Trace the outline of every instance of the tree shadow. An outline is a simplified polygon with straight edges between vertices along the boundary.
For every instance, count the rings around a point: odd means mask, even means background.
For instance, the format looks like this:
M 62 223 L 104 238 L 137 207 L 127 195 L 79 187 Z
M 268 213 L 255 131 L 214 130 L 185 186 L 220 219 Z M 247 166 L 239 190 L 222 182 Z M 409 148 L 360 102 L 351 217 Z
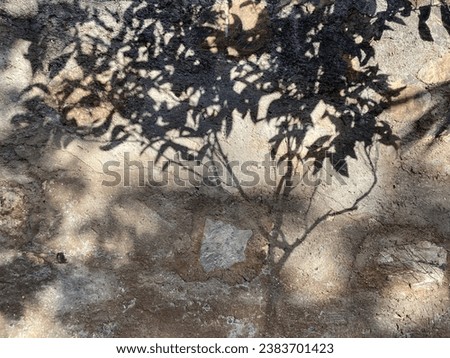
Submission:
M 450 5 L 443 0 L 441 0 L 439 5 L 432 2 L 428 5 L 418 7 L 419 15 L 418 13 L 419 19 L 419 23 L 418 28 L 420 37 L 424 41 L 433 42 L 434 40 L 432 33 L 427 23 L 430 17 L 432 8 L 439 6 L 440 8 L 440 16 L 444 27 L 450 35 Z
M 401 91 L 390 89 L 387 75 L 382 73 L 375 62 L 373 42 L 390 30 L 390 22 L 402 23 L 402 17 L 410 16 L 412 9 L 409 1 L 387 1 L 386 11 L 376 12 L 376 2 L 370 1 L 362 11 L 350 0 L 326 3 L 311 1 L 290 5 L 289 12 L 269 1 L 266 8 L 253 1 L 232 1 L 223 8 L 212 1 L 150 1 L 132 2 L 121 12 L 107 7 L 91 7 L 77 0 L 70 4 L 42 5 L 36 18 L 18 19 L 6 14 L 0 15 L 24 30 L 15 32 L 16 36 L 31 43 L 27 54 L 33 73 L 34 83 L 22 93 L 24 111 L 10 120 L 18 130 L 11 137 L 26 137 L 38 129 L 46 131 L 48 142 L 65 149 L 75 138 L 101 141 L 101 149 L 110 151 L 132 140 L 139 141 L 141 154 L 154 151 L 156 163 L 166 159 L 173 161 L 176 153 L 182 161 L 219 160 L 236 181 L 240 195 L 246 200 L 253 200 L 240 185 L 223 144 L 245 122 L 255 126 L 264 122 L 277 132 L 266 138 L 271 158 L 279 166 L 286 165 L 287 169 L 274 190 L 274 198 L 266 202 L 275 214 L 274 231 L 266 233 L 269 243 L 268 265 L 273 279 L 269 284 L 269 296 L 266 314 L 268 322 L 273 318 L 276 302 L 281 291 L 277 278 L 292 253 L 324 220 L 359 209 L 358 204 L 368 196 L 377 184 L 377 169 L 370 152 L 378 144 L 398 148 L 399 140 L 388 123 L 378 120 L 379 115 L 392 104 Z M 339 175 L 348 178 L 352 175 L 348 165 L 349 159 L 357 159 L 356 148 L 362 144 L 373 178 L 370 187 L 347 208 L 329 211 L 317 217 L 291 245 L 282 239 L 283 212 L 277 212 L 276 203 L 291 195 L 296 186 L 295 175 L 308 162 L 314 162 L 313 174 L 325 170 L 327 161 Z M 420 8 L 419 34 L 424 41 L 433 40 L 427 24 L 429 8 Z M 448 32 L 448 9 L 442 4 L 442 20 Z M 117 229 L 116 223 L 107 220 L 106 231 Z M 263 107 L 263 98 L 273 94 L 277 96 Z M 282 257 L 275 259 L 275 248 L 283 251 Z M 447 121 L 438 128 L 437 135 L 443 132 Z M 112 213 L 106 212 L 101 215 L 108 218 Z
M 429 86 L 427 90 L 433 97 L 438 99 L 427 109 L 425 113 L 416 120 L 414 122 L 408 132 L 404 136 L 402 143 L 405 149 L 406 150 L 421 140 L 428 137 L 432 139 L 428 141 L 428 146 L 431 146 L 449 130 L 450 126 L 449 95 L 450 97 L 450 81 L 438 84 Z
M 109 150 L 136 136 L 142 141 L 142 152 L 151 148 L 158 152 L 157 161 L 171 149 L 186 160 L 194 157 L 201 160 L 216 151 L 216 138 L 227 137 L 234 128 L 233 111 L 244 117 L 249 114 L 252 122 L 265 121 L 277 127 L 279 133 L 268 140 L 272 147 L 272 156 L 277 156 L 279 162 L 313 158 L 320 165 L 333 149 L 333 163 L 347 176 L 346 157 L 354 157 L 353 147 L 358 140 L 370 145 L 376 133 L 385 144 L 393 145 L 396 139 L 385 125 L 377 123 L 376 117 L 388 104 L 395 93 L 390 93 L 385 75 L 380 74 L 376 65 L 368 65 L 374 53 L 370 43 L 386 22 L 371 24 L 371 19 L 351 8 L 350 3 L 333 12 L 331 4 L 308 13 L 303 6 L 296 6 L 287 19 L 275 19 L 269 27 L 266 8 L 255 14 L 255 27 L 245 31 L 237 14 L 229 14 L 232 25 L 218 23 L 215 30 L 206 22 L 224 15 L 209 4 L 203 7 L 194 2 L 185 8 L 176 2 L 148 2 L 131 4 L 121 17 L 107 9 L 109 18 L 105 21 L 95 9 L 90 13 L 77 1 L 70 12 L 80 13 L 70 27 L 75 34 L 67 41 L 70 45 L 63 50 L 63 54 L 50 60 L 47 65 L 49 84 L 35 84 L 29 91 L 42 93 L 45 104 L 57 111 L 63 124 L 81 136 L 103 136 L 108 132 L 109 139 L 102 149 Z M 319 106 L 325 109 L 321 119 L 328 116 L 337 135 L 317 139 L 305 153 L 299 153 L 304 147 L 304 137 L 315 127 L 310 114 Z M 282 97 L 272 102 L 264 118 L 258 118 L 257 112 L 264 85 L 269 93 L 280 92 Z M 272 54 L 268 68 L 263 69 L 245 57 L 253 56 L 257 59 L 264 51 Z M 45 38 L 33 38 L 28 57 L 39 50 L 45 52 Z M 256 47 L 239 49 L 240 44 L 252 44 L 258 36 L 270 37 L 270 44 L 261 40 Z M 201 140 L 204 144 L 197 150 L 186 144 L 190 140 Z M 99 35 L 94 36 L 82 29 L 92 23 Z M 45 62 L 32 61 L 35 73 L 41 72 Z M 356 28 L 348 29 L 344 15 L 349 15 Z M 230 71 L 240 72 L 245 63 L 246 68 L 238 78 L 231 78 Z M 237 58 L 225 52 L 234 43 Z M 238 80 L 246 87 L 240 92 L 233 89 Z M 36 108 L 37 96 L 29 100 L 29 108 Z M 27 121 L 25 117 L 14 118 L 15 123 Z M 281 151 L 282 142 L 287 142 L 288 151 Z M 114 119 L 117 114 L 123 121 L 118 125 Z M 207 45 L 211 37 L 215 43 Z

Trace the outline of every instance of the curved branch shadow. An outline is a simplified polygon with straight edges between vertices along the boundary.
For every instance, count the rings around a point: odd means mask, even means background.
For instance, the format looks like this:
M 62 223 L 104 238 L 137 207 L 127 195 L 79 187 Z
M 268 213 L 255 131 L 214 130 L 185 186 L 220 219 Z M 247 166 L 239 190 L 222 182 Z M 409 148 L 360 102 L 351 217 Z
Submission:
M 299 247 L 320 224 L 329 218 L 356 210 L 377 184 L 377 170 L 369 151 L 378 143 L 397 148 L 399 140 L 389 125 L 377 118 L 385 109 L 393 105 L 401 90 L 392 91 L 387 78 L 374 63 L 373 42 L 390 30 L 389 22 L 402 23 L 402 17 L 409 16 L 413 10 L 409 1 L 387 0 L 387 10 L 377 13 L 375 1 L 370 1 L 362 11 L 350 0 L 334 3 L 313 1 L 296 4 L 287 15 L 277 6 L 270 4 L 254 14 L 253 28 L 247 28 L 246 18 L 213 6 L 214 1 L 152 1 L 132 2 L 121 14 L 105 7 L 103 13 L 76 0 L 70 5 L 40 5 L 40 12 L 62 17 L 67 26 L 61 30 L 56 22 L 45 25 L 41 18 L 19 19 L 7 14 L 0 15 L 17 26 L 36 30 L 18 32 L 18 36 L 31 42 L 27 56 L 36 82 L 22 92 L 25 112 L 11 119 L 17 130 L 12 136 L 28 136 L 37 128 L 49 129 L 47 139 L 62 148 L 69 146 L 74 134 L 85 140 L 103 140 L 101 147 L 106 152 L 134 139 L 139 141 L 141 153 L 154 149 L 157 163 L 177 152 L 181 161 L 212 159 L 222 162 L 236 183 L 240 183 L 230 164 L 229 156 L 222 144 L 239 126 L 239 120 L 250 122 L 253 127 L 264 121 L 277 132 L 266 140 L 270 148 L 270 157 L 280 165 L 286 164 L 288 168 L 275 189 L 275 201 L 292 194 L 297 167 L 313 160 L 315 173 L 323 169 L 325 161 L 330 161 L 337 172 L 346 177 L 352 176 L 347 164 L 348 158 L 356 158 L 355 147 L 362 142 L 373 176 L 371 186 L 348 207 L 337 211 L 329 211 L 315 219 L 292 244 L 288 244 L 281 231 L 284 216 L 275 217 L 274 234 L 267 233 L 270 246 L 268 264 L 272 272 L 266 314 L 270 322 L 280 289 L 277 277 L 294 250 Z M 421 9 L 420 34 L 425 41 L 432 39 L 427 23 L 428 9 Z M 441 14 L 445 28 L 449 31 L 449 9 L 442 5 Z M 254 2 L 232 1 L 237 9 L 255 8 Z M 266 108 L 260 103 L 267 94 L 278 94 Z M 442 134 L 449 123 L 448 115 L 447 122 L 439 125 L 436 136 Z M 274 248 L 281 248 L 284 252 L 280 260 L 275 260 Z M 238 185 L 238 192 L 245 200 L 250 200 L 244 189 Z

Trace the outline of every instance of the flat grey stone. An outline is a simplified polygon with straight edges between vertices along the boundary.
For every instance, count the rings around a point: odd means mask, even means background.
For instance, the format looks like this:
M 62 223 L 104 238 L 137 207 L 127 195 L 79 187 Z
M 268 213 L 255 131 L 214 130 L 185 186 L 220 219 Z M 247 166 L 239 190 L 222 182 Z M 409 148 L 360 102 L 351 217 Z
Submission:
M 248 241 L 252 236 L 252 230 L 241 230 L 232 225 L 223 222 L 206 219 L 204 231 L 204 237 L 201 248 L 200 257 L 200 261 L 202 266 L 206 272 L 210 272 L 216 269 L 225 269 L 229 268 L 234 264 L 240 262 L 245 261 L 245 251 Z

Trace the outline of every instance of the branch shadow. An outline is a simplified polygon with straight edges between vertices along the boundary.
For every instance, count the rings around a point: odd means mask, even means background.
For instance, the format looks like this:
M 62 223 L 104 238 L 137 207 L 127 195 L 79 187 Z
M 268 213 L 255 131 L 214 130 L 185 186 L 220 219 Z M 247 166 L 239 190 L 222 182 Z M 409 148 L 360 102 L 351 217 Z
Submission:
M 269 243 L 268 265 L 272 273 L 266 310 L 268 333 L 281 289 L 277 277 L 294 250 L 299 247 L 318 226 L 326 220 L 358 209 L 358 204 L 368 196 L 377 184 L 377 170 L 370 154 L 371 149 L 378 144 L 398 148 L 400 138 L 395 135 L 388 123 L 379 120 L 378 116 L 393 104 L 402 90 L 391 90 L 386 76 L 374 61 L 373 41 L 379 40 L 393 22 L 402 24 L 402 17 L 410 16 L 412 9 L 409 1 L 387 1 L 386 11 L 376 12 L 376 2 L 369 1 L 363 12 L 350 0 L 320 5 L 314 0 L 293 5 L 288 13 L 270 1 L 266 7 L 254 1 L 232 1 L 224 8 L 211 1 L 150 1 L 132 2 L 121 12 L 107 6 L 96 8 L 77 0 L 70 4 L 42 5 L 36 18 L 19 19 L 2 13 L 2 17 L 19 29 L 14 35 L 31 43 L 27 54 L 35 82 L 21 93 L 25 111 L 10 120 L 17 130 L 10 138 L 25 138 L 38 129 L 48 132 L 47 140 L 59 148 L 67 148 L 75 138 L 100 141 L 103 151 L 110 151 L 133 140 L 138 140 L 141 154 L 154 150 L 157 164 L 165 159 L 173 160 L 176 153 L 182 161 L 219 160 L 237 183 L 239 195 L 247 201 L 253 200 L 239 184 L 238 174 L 233 172 L 228 154 L 222 145 L 245 120 L 253 126 L 264 123 L 277 130 L 273 136 L 266 138 L 271 158 L 279 166 L 286 165 L 287 169 L 275 189 L 273 200 L 268 200 L 270 209 L 274 209 L 278 201 L 291 196 L 296 184 L 295 177 L 299 167 L 313 161 L 315 174 L 324 169 L 328 160 L 336 172 L 348 179 L 351 175 L 347 160 L 357 158 L 355 147 L 362 143 L 373 177 L 372 185 L 348 207 L 337 211 L 331 210 L 316 218 L 292 244 L 288 244 L 282 231 L 283 213 L 276 214 L 272 233 L 266 232 Z M 424 7 L 419 9 L 419 34 L 423 41 L 433 41 L 427 22 L 431 9 Z M 441 13 L 444 26 L 449 31 L 449 9 L 442 4 Z M 278 93 L 265 109 L 261 104 L 263 96 Z M 436 136 L 442 134 L 449 121 L 437 127 Z M 275 248 L 283 250 L 283 257 L 275 259 Z M 107 221 L 108 230 L 117 229 L 115 222 Z M 416 123 L 419 127 L 429 117 L 424 117 Z M 18 263 L 14 262 L 7 270 L 14 270 Z M 102 217 L 107 218 L 112 214 L 107 212 Z

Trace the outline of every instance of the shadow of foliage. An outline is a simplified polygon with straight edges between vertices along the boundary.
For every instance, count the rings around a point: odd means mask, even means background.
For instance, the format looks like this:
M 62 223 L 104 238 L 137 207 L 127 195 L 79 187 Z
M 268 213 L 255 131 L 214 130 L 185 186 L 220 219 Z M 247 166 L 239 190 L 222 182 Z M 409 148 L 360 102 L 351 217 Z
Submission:
M 439 99 L 430 105 L 430 106 L 413 124 L 409 130 L 402 139 L 402 144 L 407 148 L 413 145 L 425 137 L 430 137 L 429 146 L 431 146 L 438 139 L 449 131 L 450 127 L 450 112 L 449 108 L 450 104 L 450 82 L 449 81 L 428 87 L 428 91 L 433 97 Z
M 330 211 L 317 218 L 292 245 L 279 240 L 283 233 L 270 234 L 269 260 L 275 278 L 293 252 L 319 224 L 328 219 L 357 209 L 358 203 L 368 195 L 377 183 L 376 168 L 370 158 L 370 150 L 376 142 L 397 148 L 399 139 L 388 124 L 377 119 L 402 91 L 389 88 L 387 75 L 381 72 L 376 62 L 373 42 L 379 40 L 386 31 L 391 31 L 390 23 L 403 24 L 403 19 L 414 11 L 409 0 L 388 0 L 386 10 L 377 11 L 377 1 L 358 2 L 353 0 L 292 2 L 283 7 L 276 1 L 268 1 L 265 7 L 258 1 L 234 1 L 218 3 L 212 0 L 152 0 L 127 2 L 123 7 L 96 6 L 77 0 L 71 3 L 55 5 L 41 4 L 37 16 L 32 18 L 15 18 L 7 14 L 0 14 L 20 29 L 17 35 L 31 43 L 27 55 L 33 72 L 34 84 L 22 93 L 25 112 L 11 119 L 20 134 L 40 126 L 49 129 L 49 138 L 64 148 L 70 144 L 74 134 L 81 138 L 104 140 L 101 147 L 105 152 L 132 140 L 140 142 L 142 152 L 154 149 L 157 161 L 177 153 L 182 160 L 203 160 L 218 157 L 227 164 L 227 154 L 220 144 L 238 127 L 237 120 L 252 124 L 266 123 L 277 132 L 266 139 L 272 159 L 289 169 L 277 188 L 277 195 L 289 195 L 297 165 L 313 160 L 317 173 L 328 160 L 341 175 L 350 176 L 347 160 L 357 157 L 356 146 L 362 143 L 374 176 L 372 185 L 349 207 L 336 212 Z M 424 42 L 433 40 L 427 21 L 430 14 L 429 6 L 419 9 L 419 33 Z M 442 22 L 449 33 L 450 13 L 443 3 L 441 9 Z M 285 252 L 278 262 L 272 257 L 274 247 Z M 275 306 L 273 301 L 267 310 L 268 323 Z M 280 291 L 279 285 L 274 279 L 270 292 Z M 448 119 L 438 127 L 438 134 L 444 132 Z M 275 229 L 281 229 L 282 215 L 276 219 Z M 313 133 L 317 134 L 310 143 L 305 139 Z M 266 107 L 264 100 L 275 94 Z M 325 122 L 330 128 L 322 131 Z
M 430 17 L 432 8 L 434 6 L 440 6 L 440 11 L 442 23 L 444 27 L 450 35 L 450 5 L 445 0 L 441 0 L 440 5 L 436 5 L 431 2 L 427 5 L 418 7 L 419 15 L 419 23 L 418 28 L 420 37 L 424 41 L 430 41 L 430 42 L 434 41 L 431 31 L 427 23 Z
M 67 18 L 67 31 L 46 25 L 34 34 L 28 55 L 35 73 L 45 74 L 50 82 L 36 84 L 27 90 L 29 112 L 12 120 L 23 126 L 34 119 L 38 101 L 68 129 L 83 137 L 109 137 L 102 149 L 109 150 L 133 138 L 138 138 L 144 151 L 151 148 L 158 152 L 157 161 L 173 150 L 184 160 L 200 160 L 218 155 L 217 140 L 229 136 L 238 117 L 256 123 L 264 121 L 277 128 L 278 133 L 267 140 L 272 148 L 270 155 L 280 163 L 287 162 L 293 169 L 295 161 L 314 160 L 318 171 L 328 158 L 342 175 L 349 175 L 346 160 L 355 156 L 354 147 L 358 141 L 369 147 L 375 139 L 386 145 L 396 145 L 397 138 L 386 123 L 377 122 L 377 117 L 398 93 L 389 89 L 387 78 L 373 61 L 374 51 L 371 43 L 389 28 L 389 21 L 401 22 L 399 15 L 410 14 L 409 2 L 389 1 L 387 11 L 374 13 L 375 1 L 361 11 L 351 0 L 317 6 L 312 10 L 303 4 L 294 5 L 288 14 L 278 6 L 270 3 L 264 8 L 253 2 L 231 2 L 231 9 L 251 7 L 253 12 L 243 12 L 242 19 L 210 1 L 134 1 L 121 14 L 105 6 L 103 11 L 75 0 L 71 8 L 43 9 Z M 323 135 L 305 148 L 305 137 L 326 119 L 330 121 L 334 133 Z M 42 56 L 38 62 L 36 54 L 46 52 L 55 35 L 62 47 L 58 56 Z M 279 94 L 261 118 L 261 100 L 266 94 Z M 252 29 L 245 29 L 243 22 L 249 14 L 257 13 Z M 200 147 L 193 147 L 192 141 L 201 142 Z

